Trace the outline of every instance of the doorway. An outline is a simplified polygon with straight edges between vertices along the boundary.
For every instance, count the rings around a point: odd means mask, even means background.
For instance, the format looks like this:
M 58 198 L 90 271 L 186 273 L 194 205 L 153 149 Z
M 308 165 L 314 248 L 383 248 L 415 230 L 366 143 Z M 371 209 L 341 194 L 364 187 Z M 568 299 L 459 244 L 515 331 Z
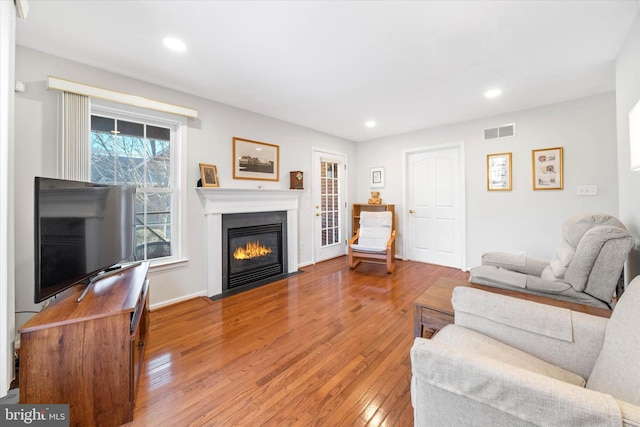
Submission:
M 346 155 L 318 150 L 313 150 L 314 210 L 314 263 L 341 256 L 346 254 L 346 222 L 347 205 L 346 186 L 347 180 Z
M 405 209 L 403 214 L 404 230 L 403 254 L 405 259 L 463 269 L 465 264 L 464 169 L 463 142 L 433 147 L 429 147 L 405 151 L 403 157 L 405 178 L 404 193 Z

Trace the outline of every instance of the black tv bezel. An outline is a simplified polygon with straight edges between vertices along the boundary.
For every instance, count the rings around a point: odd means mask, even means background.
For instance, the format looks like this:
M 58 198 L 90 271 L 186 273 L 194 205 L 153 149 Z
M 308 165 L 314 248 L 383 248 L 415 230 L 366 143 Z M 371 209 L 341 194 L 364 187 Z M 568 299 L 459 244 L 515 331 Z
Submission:
M 35 176 L 34 181 L 34 303 L 37 304 L 49 299 L 66 290 L 74 286 L 82 284 L 88 285 L 92 279 L 100 273 L 110 269 L 114 266 L 122 262 L 128 261 L 128 259 L 120 260 L 108 265 L 106 265 L 77 277 L 43 289 L 41 285 L 41 247 L 40 212 L 39 206 L 40 184 L 41 179 L 82 184 L 87 184 L 94 188 L 115 187 L 127 187 L 123 185 L 114 185 L 75 180 Z M 130 257 L 133 257 L 134 253 L 133 247 L 136 242 L 132 242 L 131 254 Z M 134 217 L 136 212 L 133 212 Z

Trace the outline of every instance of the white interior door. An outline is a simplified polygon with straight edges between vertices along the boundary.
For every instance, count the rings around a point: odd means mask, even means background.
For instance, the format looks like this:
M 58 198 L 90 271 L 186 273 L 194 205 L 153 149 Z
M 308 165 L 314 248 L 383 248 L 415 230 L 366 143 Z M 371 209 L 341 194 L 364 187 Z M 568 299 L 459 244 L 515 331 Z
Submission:
M 318 262 L 346 254 L 346 200 L 346 156 L 339 154 L 323 152 L 314 150 L 314 178 L 314 262 Z
M 462 172 L 462 149 L 460 145 L 406 153 L 406 210 L 404 214 L 406 228 L 404 249 L 411 260 L 453 267 L 462 268 L 464 264 L 463 254 L 464 250 L 464 194 Z

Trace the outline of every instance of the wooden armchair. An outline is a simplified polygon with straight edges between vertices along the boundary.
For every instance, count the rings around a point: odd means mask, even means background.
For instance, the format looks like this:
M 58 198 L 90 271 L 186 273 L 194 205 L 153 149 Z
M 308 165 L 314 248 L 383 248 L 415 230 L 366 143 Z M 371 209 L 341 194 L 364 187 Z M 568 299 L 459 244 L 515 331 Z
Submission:
M 355 235 L 349 240 L 348 259 L 349 267 L 354 268 L 361 262 L 366 262 L 386 264 L 387 269 L 387 273 L 392 273 L 395 267 L 395 231 L 393 225 L 393 215 L 391 211 L 377 212 L 362 211 L 360 218 L 360 226 Z

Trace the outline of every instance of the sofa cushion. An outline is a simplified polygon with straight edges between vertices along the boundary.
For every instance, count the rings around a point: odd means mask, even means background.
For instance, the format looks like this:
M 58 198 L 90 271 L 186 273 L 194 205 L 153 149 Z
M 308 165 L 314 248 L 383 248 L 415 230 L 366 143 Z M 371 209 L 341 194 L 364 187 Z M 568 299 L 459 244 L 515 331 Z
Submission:
M 626 255 L 630 249 L 632 244 L 632 239 L 630 234 L 624 227 L 606 226 L 596 226 L 586 232 L 576 248 L 576 252 L 573 261 L 566 271 L 564 278 L 577 292 L 583 292 L 587 286 L 592 274 L 597 274 L 595 266 L 597 260 L 601 266 L 608 266 L 612 268 L 615 265 L 620 267 L 615 270 L 619 274 Z M 621 245 L 616 245 L 612 243 L 616 240 L 620 240 Z M 602 250 L 608 246 L 613 250 Z M 607 277 L 601 277 L 600 280 L 607 280 Z M 603 268 L 603 272 L 609 270 Z
M 432 339 L 432 341 L 449 345 L 454 347 L 466 353 L 474 353 L 543 375 L 552 378 L 581 387 L 585 386 L 585 380 L 578 375 L 559 367 L 546 362 L 536 357 L 505 344 L 479 333 L 463 327 L 455 325 L 447 325 L 436 334 Z
M 553 276 L 557 280 L 562 280 L 568 267 L 572 260 L 575 252 L 573 247 L 567 242 L 563 241 L 559 246 L 555 254 L 550 261 L 549 265 L 549 269 Z
M 576 247 L 586 232 L 595 226 L 600 226 L 605 225 L 619 227 L 625 229 L 625 227 L 620 220 L 610 215 L 601 213 L 586 212 L 573 215 L 565 220 L 562 227 L 562 233 L 564 238 L 572 247 Z

